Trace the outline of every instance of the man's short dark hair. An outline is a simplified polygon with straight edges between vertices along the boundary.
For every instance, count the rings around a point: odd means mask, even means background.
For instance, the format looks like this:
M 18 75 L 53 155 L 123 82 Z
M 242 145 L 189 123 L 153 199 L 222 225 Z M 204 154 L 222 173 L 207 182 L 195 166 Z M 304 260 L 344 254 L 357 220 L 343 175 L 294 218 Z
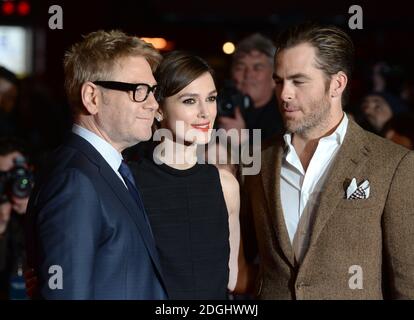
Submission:
M 321 25 L 314 23 L 307 22 L 290 28 L 281 33 L 278 38 L 276 44 L 276 56 L 281 51 L 298 45 L 304 43 L 308 43 L 316 49 L 316 67 L 323 71 L 328 79 L 333 75 L 341 71 L 345 73 L 349 79 L 351 78 L 353 66 L 354 54 L 354 46 L 352 41 L 348 34 L 338 27 L 330 25 Z M 345 98 L 348 92 L 344 92 Z

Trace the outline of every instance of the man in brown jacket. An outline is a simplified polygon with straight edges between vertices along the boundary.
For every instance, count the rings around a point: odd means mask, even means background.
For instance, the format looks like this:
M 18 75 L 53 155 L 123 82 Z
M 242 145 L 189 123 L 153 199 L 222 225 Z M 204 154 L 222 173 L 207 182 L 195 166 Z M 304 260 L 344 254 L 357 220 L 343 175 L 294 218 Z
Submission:
M 261 172 L 255 176 L 246 176 L 242 215 L 242 226 L 254 226 L 254 237 L 245 232 L 243 244 L 248 257 L 254 257 L 257 249 L 259 260 L 259 271 L 256 281 L 256 298 L 264 299 L 414 299 L 414 153 L 406 149 L 365 131 L 345 115 L 342 109 L 346 86 L 351 73 L 353 46 L 349 36 L 338 28 L 305 24 L 288 30 L 280 36 L 275 57 L 275 70 L 276 94 L 287 131 L 285 135 L 272 141 L 263 147 Z

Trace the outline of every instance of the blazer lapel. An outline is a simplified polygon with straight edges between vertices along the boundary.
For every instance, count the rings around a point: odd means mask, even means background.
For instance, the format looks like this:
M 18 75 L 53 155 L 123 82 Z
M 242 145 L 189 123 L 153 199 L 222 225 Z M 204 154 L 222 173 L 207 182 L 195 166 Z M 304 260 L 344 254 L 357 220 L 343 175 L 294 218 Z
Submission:
M 294 254 L 288 233 L 285 221 L 281 202 L 280 191 L 280 176 L 284 151 L 282 142 L 280 140 L 269 152 L 263 155 L 262 169 L 261 174 L 264 191 L 268 206 L 268 210 L 275 235 L 282 250 L 289 264 L 294 268 Z
M 91 161 L 97 165 L 103 178 L 111 188 L 114 193 L 124 206 L 135 224 L 155 265 L 160 275 L 162 276 L 161 268 L 157 251 L 155 245 L 155 241 L 152 236 L 147 222 L 139 211 L 142 210 L 133 199 L 120 179 L 101 155 L 86 140 L 79 136 L 72 134 L 68 143 L 68 145 L 77 149 L 88 157 Z
M 349 122 L 346 135 L 343 144 L 337 154 L 326 180 L 325 184 L 322 189 L 319 205 L 316 210 L 308 250 L 303 260 L 304 264 L 309 252 L 315 245 L 321 232 L 331 216 L 334 212 L 340 200 L 344 198 L 345 193 L 344 184 L 349 178 L 357 175 L 368 159 L 369 149 L 366 145 L 365 140 L 365 133 L 359 126 L 350 119 Z
M 139 231 L 148 251 L 158 270 L 161 274 L 161 269 L 157 251 L 155 245 L 155 241 L 152 236 L 149 227 L 148 223 L 145 219 L 143 215 L 145 212 L 142 214 L 138 211 L 142 211 L 134 200 L 131 196 L 128 191 L 119 178 L 105 162 L 100 168 L 102 176 L 110 186 L 115 194 L 124 205 L 135 224 L 138 230 Z

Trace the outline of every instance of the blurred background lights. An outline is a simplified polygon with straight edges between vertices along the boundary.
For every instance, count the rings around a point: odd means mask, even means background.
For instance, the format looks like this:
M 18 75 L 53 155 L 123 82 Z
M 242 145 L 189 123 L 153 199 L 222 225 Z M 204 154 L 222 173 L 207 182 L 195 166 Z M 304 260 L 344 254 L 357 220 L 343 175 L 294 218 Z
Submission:
M 235 49 L 235 45 L 231 42 L 227 42 L 225 43 L 224 43 L 222 48 L 224 53 L 229 55 L 234 53 Z
M 7 2 L 3 2 L 2 7 L 2 11 L 4 15 L 12 15 L 14 13 L 15 7 L 14 3 L 13 3 L 10 1 L 5 1 Z
M 30 4 L 28 2 L 24 1 L 23 1 L 19 3 L 17 7 L 17 12 L 18 10 L 19 15 L 24 16 L 28 15 L 30 12 Z
M 166 49 L 168 44 L 166 39 L 162 38 L 154 38 L 142 37 L 141 39 L 146 42 L 149 43 L 151 43 L 156 49 L 160 50 L 164 50 Z

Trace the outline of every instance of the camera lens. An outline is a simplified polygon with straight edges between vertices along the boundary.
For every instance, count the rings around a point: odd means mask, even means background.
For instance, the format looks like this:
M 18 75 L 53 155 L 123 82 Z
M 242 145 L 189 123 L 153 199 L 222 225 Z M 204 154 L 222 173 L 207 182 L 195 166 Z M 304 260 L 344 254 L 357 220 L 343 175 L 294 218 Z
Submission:
M 32 188 L 32 180 L 28 171 L 23 168 L 18 168 L 15 172 L 14 178 L 12 182 L 11 188 L 11 192 L 15 197 L 20 198 L 25 198 L 29 196 Z

